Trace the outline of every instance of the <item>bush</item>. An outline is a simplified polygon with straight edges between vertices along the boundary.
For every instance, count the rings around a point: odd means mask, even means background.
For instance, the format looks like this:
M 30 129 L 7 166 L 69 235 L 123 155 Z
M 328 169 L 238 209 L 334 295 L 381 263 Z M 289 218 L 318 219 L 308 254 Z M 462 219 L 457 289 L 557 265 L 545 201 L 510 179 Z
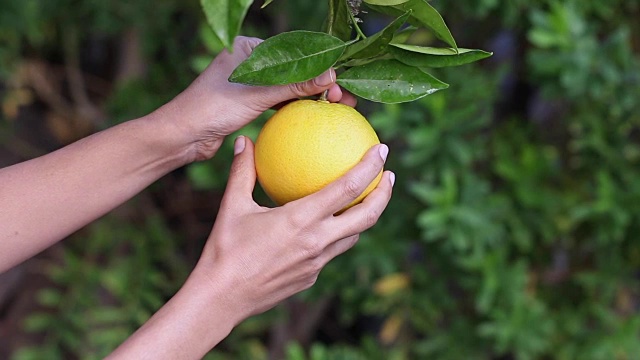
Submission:
M 634 359 L 640 352 L 640 291 L 638 280 L 640 265 L 640 131 L 639 2 L 618 0 L 516 1 L 435 1 L 459 42 L 496 52 L 489 61 L 436 73 L 452 87 L 410 104 L 384 106 L 361 102 L 360 106 L 391 150 L 388 167 L 397 173 L 394 199 L 376 227 L 363 235 L 357 246 L 328 265 L 312 289 L 241 325 L 207 357 L 213 359 L 401 359 L 429 358 L 440 359 Z M 134 330 L 177 289 L 194 262 L 211 225 L 231 157 L 231 143 L 227 143 L 215 159 L 171 174 L 114 214 L 67 240 L 62 251 L 44 255 L 47 284 L 37 295 L 42 306 L 26 316 L 23 330 L 43 337 L 13 353 L 14 358 L 91 358 L 103 356 Z M 121 121 L 153 109 L 181 90 L 220 48 L 211 37 L 196 2 L 117 2 L 83 1 L 77 7 L 58 1 L 4 1 L 0 17 L 0 39 L 9 44 L 0 51 L 4 105 L 0 129 L 20 135 L 16 119 L 9 110 L 28 86 L 16 88 L 16 68 L 35 58 L 58 65 L 64 57 L 65 29 L 75 27 L 82 68 L 100 67 L 97 73 L 111 84 L 107 94 L 89 93 L 111 121 Z M 147 65 L 146 73 L 130 82 L 116 82 L 111 65 L 87 56 L 90 47 L 109 49 L 131 29 L 136 29 Z M 298 11 L 305 3 L 279 0 L 263 11 L 252 9 L 244 32 L 265 37 L 284 29 L 305 28 L 323 9 Z M 264 118 L 241 132 L 254 136 Z M 145 16 L 151 6 L 163 10 L 155 17 Z M 36 109 L 44 107 L 35 92 Z

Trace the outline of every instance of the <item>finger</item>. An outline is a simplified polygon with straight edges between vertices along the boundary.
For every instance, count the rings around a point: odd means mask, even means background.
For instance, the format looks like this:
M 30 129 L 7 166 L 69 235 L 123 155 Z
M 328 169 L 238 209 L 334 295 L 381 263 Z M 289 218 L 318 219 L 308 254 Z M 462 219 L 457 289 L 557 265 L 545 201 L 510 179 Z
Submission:
M 304 198 L 299 200 L 302 207 L 309 207 L 304 213 L 317 214 L 318 218 L 331 216 L 349 204 L 364 192 L 367 187 L 376 177 L 382 169 L 388 153 L 388 147 L 383 144 L 379 144 L 372 147 L 364 156 L 361 161 L 344 175 L 321 190 Z
M 296 83 L 286 85 L 261 88 L 261 102 L 269 108 L 277 104 L 285 102 L 292 99 L 296 99 L 302 97 L 317 95 L 330 88 L 335 83 L 336 75 L 334 69 L 330 69 L 319 76 L 306 82 Z
M 327 101 L 334 103 L 340 103 L 354 108 L 357 104 L 357 98 L 347 91 L 343 89 L 336 84 L 332 84 L 328 90 Z M 277 104 L 271 107 L 274 110 L 278 110 L 289 103 L 295 101 L 295 99 L 291 99 Z
M 342 97 L 339 102 L 343 104 L 348 106 L 355 107 L 357 104 L 357 99 L 354 95 L 347 91 L 341 88 L 342 92 Z
M 231 167 L 227 185 L 222 201 L 223 206 L 227 207 L 232 204 L 243 204 L 254 203 L 252 196 L 256 181 L 256 175 L 254 159 L 254 146 L 251 140 L 247 137 L 243 136 L 239 136 L 234 143 L 234 159 Z
M 337 84 L 333 84 L 328 90 L 327 101 L 334 103 L 340 103 L 354 108 L 357 104 L 357 99 L 352 94 L 338 86 Z M 284 106 L 296 100 L 295 99 L 292 99 L 282 102 L 271 107 L 274 110 L 278 110 Z
M 348 106 L 355 107 L 357 103 L 356 99 L 353 95 L 336 84 L 333 84 L 329 89 L 327 99 L 331 102 L 338 102 Z
M 339 85 L 338 85 L 334 83 L 334 84 L 329 87 L 327 96 L 327 100 L 334 103 L 338 102 L 342 99 L 343 93 L 343 92 Z
M 251 37 L 237 36 L 233 44 L 234 52 L 232 53 L 236 54 L 240 53 L 242 57 L 246 57 L 251 54 L 254 49 L 261 43 L 264 41 L 259 38 Z
M 336 241 L 327 246 L 321 255 L 323 266 L 336 257 L 342 254 L 353 247 L 358 242 L 359 238 L 359 234 L 356 234 Z
M 391 198 L 393 185 L 395 181 L 395 174 L 389 171 L 385 171 L 380 182 L 376 188 L 369 194 L 365 198 L 362 203 L 356 205 L 339 215 L 334 217 L 333 221 L 335 225 L 332 227 L 338 230 L 337 237 L 345 237 L 360 233 L 374 226 L 384 210 L 387 206 Z

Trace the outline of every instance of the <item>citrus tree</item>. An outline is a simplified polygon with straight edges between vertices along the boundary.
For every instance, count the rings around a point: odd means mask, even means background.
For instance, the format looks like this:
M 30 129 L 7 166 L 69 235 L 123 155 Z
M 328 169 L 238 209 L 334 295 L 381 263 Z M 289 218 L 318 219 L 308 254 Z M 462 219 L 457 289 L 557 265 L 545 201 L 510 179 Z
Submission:
M 248 319 L 205 359 L 264 359 L 283 346 L 287 353 L 272 358 L 292 360 L 353 359 L 574 359 L 589 360 L 636 359 L 640 353 L 640 240 L 640 101 L 640 2 L 625 0 L 459 0 L 431 2 L 445 16 L 458 43 L 496 51 L 491 61 L 427 70 L 451 85 L 451 91 L 441 91 L 409 103 L 382 105 L 363 101 L 360 106 L 380 136 L 392 148 L 387 164 L 398 176 L 391 203 L 374 231 L 365 232 L 357 246 L 326 266 L 314 288 L 267 313 Z M 3 166 L 60 147 L 67 135 L 145 115 L 181 92 L 221 49 L 198 1 L 158 0 L 0 0 L 0 161 Z M 24 265 L 16 277 L 0 278 L 0 287 L 14 289 L 0 295 L 0 359 L 93 359 L 105 357 L 165 303 L 184 281 L 200 253 L 224 188 L 233 152 L 232 142 L 225 142 L 216 158 L 167 175 L 131 202 Z M 263 10 L 253 4 L 244 22 L 243 33 L 265 38 L 283 28 L 321 30 L 328 4 L 316 1 L 278 0 Z M 96 124 L 79 116 L 60 123 L 74 103 L 67 70 L 81 65 L 89 95 L 107 116 L 105 122 Z M 128 51 L 105 56 L 105 50 L 130 41 L 133 33 L 143 46 L 132 47 L 147 61 L 146 74 L 133 80 L 116 70 Z M 381 18 L 364 3 L 359 14 L 362 31 L 371 39 Z M 51 98 L 29 89 L 44 82 L 66 96 Z M 423 26 L 406 43 L 416 44 L 419 37 L 435 44 L 430 28 Z M 254 139 L 266 116 L 241 130 Z M 399 28 L 396 41 L 414 28 Z M 337 70 L 341 79 L 347 65 Z
M 448 87 L 446 83 L 429 74 L 428 69 L 462 65 L 491 56 L 490 52 L 474 49 L 460 48 L 439 12 L 425 0 L 328 0 L 328 11 L 323 32 L 300 30 L 281 33 L 266 40 L 255 49 L 249 58 L 237 67 L 230 77 L 229 81 L 252 85 L 279 85 L 305 81 L 314 78 L 332 67 L 340 70 L 337 83 L 359 97 L 375 102 L 394 103 L 413 101 Z M 224 46 L 230 50 L 234 39 L 238 34 L 245 16 L 253 0 L 200 0 L 207 19 L 215 35 Z M 368 10 L 392 16 L 394 20 L 372 35 L 366 36 L 359 26 L 363 2 Z M 415 45 L 410 41 L 412 33 L 420 28 L 428 28 L 444 47 L 430 47 Z M 265 0 L 263 7 L 268 6 L 274 0 Z

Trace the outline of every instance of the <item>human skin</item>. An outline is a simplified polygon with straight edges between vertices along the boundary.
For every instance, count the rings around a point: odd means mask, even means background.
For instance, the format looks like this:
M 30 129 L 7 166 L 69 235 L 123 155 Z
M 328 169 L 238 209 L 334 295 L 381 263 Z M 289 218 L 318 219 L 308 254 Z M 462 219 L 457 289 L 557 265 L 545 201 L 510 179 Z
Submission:
M 332 215 L 358 196 L 381 170 L 388 151 L 386 145 L 377 145 L 346 175 L 319 192 L 281 207 L 271 209 L 259 206 L 251 198 L 255 177 L 252 141 L 241 136 L 235 143 L 235 155 L 229 180 L 217 219 L 201 258 L 186 282 L 173 298 L 110 356 L 114 358 L 192 359 L 201 357 L 218 343 L 242 320 L 273 307 L 280 301 L 312 285 L 323 266 L 331 259 L 354 245 L 359 233 L 374 225 L 390 199 L 394 175 L 386 171 L 378 187 L 362 203 L 337 216 Z M 232 70 L 247 57 L 260 40 L 240 37 L 235 43 L 233 53 L 223 52 L 189 87 L 170 102 L 147 116 L 129 121 L 93 135 L 46 155 L 0 170 L 0 272 L 7 270 L 57 242 L 126 201 L 165 174 L 186 164 L 214 156 L 227 135 L 241 128 L 269 108 L 298 97 L 314 95 L 329 89 L 329 101 L 355 105 L 355 98 L 342 92 L 335 82 L 335 72 L 331 70 L 309 82 L 275 87 L 253 87 L 229 83 L 227 79 Z

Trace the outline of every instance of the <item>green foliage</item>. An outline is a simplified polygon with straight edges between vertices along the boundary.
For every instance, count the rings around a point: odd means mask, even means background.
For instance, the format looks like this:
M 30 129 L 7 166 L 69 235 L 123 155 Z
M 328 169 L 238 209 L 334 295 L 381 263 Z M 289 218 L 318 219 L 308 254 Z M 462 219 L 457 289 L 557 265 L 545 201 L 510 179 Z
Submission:
M 27 348 L 15 354 L 14 359 L 20 360 L 33 359 L 65 359 L 70 354 L 76 354 L 87 359 L 99 359 L 106 356 L 136 330 L 172 296 L 186 278 L 187 270 L 185 260 L 179 256 L 178 245 L 159 217 L 152 216 L 141 226 L 115 218 L 109 218 L 99 222 L 74 238 L 69 239 L 60 262 L 46 264 L 46 270 L 52 281 L 52 286 L 41 289 L 37 295 L 37 300 L 44 310 L 30 315 L 23 324 L 25 331 L 44 335 L 44 342 L 36 348 Z
M 346 44 L 341 40 L 333 36 L 324 33 L 301 30 L 279 34 L 267 39 L 256 47 L 248 58 L 235 69 L 229 78 L 230 82 L 238 82 L 251 85 L 280 85 L 305 81 L 318 76 L 335 64 L 345 50 Z M 293 49 L 288 52 L 283 52 L 282 48 Z
M 418 68 L 406 65 L 396 60 L 391 59 L 373 62 L 350 68 L 336 82 L 354 94 L 363 98 L 373 101 L 387 103 L 397 103 L 416 100 L 440 90 L 448 88 L 448 84 L 444 83 Z M 384 86 L 379 85 L 384 82 Z
M 325 25 L 326 33 L 322 33 L 298 30 L 279 34 L 258 45 L 251 55 L 229 76 L 229 81 L 250 85 L 281 85 L 310 80 L 333 67 L 348 69 L 344 75 L 339 75 L 343 87 L 356 95 L 375 102 L 392 103 L 413 101 L 448 86 L 425 72 L 427 67 L 458 66 L 491 56 L 491 53 L 478 50 L 463 49 L 463 53 L 459 53 L 458 47 L 442 16 L 426 0 L 384 1 L 365 2 L 372 10 L 398 17 L 383 29 L 368 38 L 358 26 L 361 1 L 329 0 L 327 20 Z M 246 8 L 245 1 L 210 1 L 203 0 L 202 4 L 214 31 L 223 44 L 229 47 L 229 43 L 238 32 L 226 32 L 227 22 L 242 22 L 247 11 L 238 11 Z M 419 47 L 414 45 L 402 46 L 399 42 L 409 37 L 395 36 L 406 21 L 432 30 L 435 36 L 452 48 Z M 388 61 L 393 56 L 405 65 Z M 236 12 L 219 11 L 226 8 L 237 8 Z M 352 31 L 357 33 L 356 39 L 352 39 Z M 407 80 L 418 77 L 417 82 Z M 216 18 L 227 17 L 216 22 Z
M 394 40 L 394 36 L 407 20 L 411 12 L 407 12 L 394 20 L 379 32 L 367 38 L 349 45 L 344 53 L 339 60 L 343 61 L 347 63 L 351 60 L 362 59 L 372 59 L 384 55 L 388 50 L 389 44 Z
M 351 13 L 346 1 L 340 0 L 329 0 L 329 8 L 325 28 L 326 26 L 326 33 L 336 37 L 344 41 L 350 40 L 352 35 L 352 29 L 350 25 Z
M 419 67 L 438 67 L 457 66 L 466 64 L 486 58 L 493 54 L 485 51 L 479 50 L 458 48 L 457 51 L 452 49 L 441 48 L 423 47 L 414 45 L 400 44 L 391 44 L 390 51 L 394 58 L 408 65 Z
M 399 16 L 408 11 L 411 11 L 412 24 L 416 26 L 425 26 L 433 31 L 435 36 L 453 48 L 457 50 L 457 44 L 439 12 L 425 0 L 411 0 L 398 3 L 395 1 L 384 4 L 375 5 L 371 2 L 367 2 L 371 9 L 394 16 Z
M 216 36 L 227 49 L 232 50 L 233 41 L 240 31 L 243 20 L 253 0 L 201 0 L 201 4 L 208 21 Z
M 397 176 L 393 199 L 377 225 L 362 235 L 358 245 L 326 266 L 314 287 L 293 300 L 312 308 L 329 303 L 317 320 L 312 320 L 308 309 L 292 307 L 289 301 L 268 313 L 245 320 L 206 359 L 267 359 L 274 348 L 274 334 L 283 327 L 295 330 L 300 323 L 315 325 L 307 338 L 290 330 L 280 358 L 289 359 L 635 359 L 640 352 L 640 287 L 637 280 L 640 267 L 640 106 L 639 9 L 638 1 L 608 0 L 535 1 L 461 0 L 456 2 L 434 1 L 459 41 L 495 52 L 491 59 L 457 68 L 436 68 L 432 74 L 451 83 L 451 88 L 405 104 L 362 104 L 358 106 L 391 149 L 387 165 Z M 31 314 L 22 326 L 45 340 L 24 347 L 13 358 L 91 358 L 103 356 L 127 336 L 180 286 L 188 269 L 182 240 L 188 232 L 174 234 L 175 213 L 156 213 L 144 221 L 111 215 L 65 242 L 62 257 L 44 268 L 49 284 L 36 294 L 43 309 Z M 199 7 L 180 2 L 136 2 L 128 7 L 122 2 L 85 1 L 75 8 L 60 0 L 54 2 L 59 8 L 34 1 L 1 2 L 0 21 L 0 39 L 11 46 L 0 47 L 4 82 L 10 72 L 4 62 L 14 65 L 29 53 L 48 59 L 61 43 L 57 38 L 62 28 L 56 18 L 72 19 L 84 40 L 92 33 L 118 34 L 136 19 L 143 30 L 145 52 L 155 63 L 147 78 L 117 86 L 107 102 L 110 118 L 120 121 L 148 111 L 177 93 L 224 47 L 202 17 L 192 33 L 192 40 L 202 46 L 180 51 L 177 27 L 168 14 L 200 14 Z M 250 10 L 244 33 L 271 34 L 277 22 L 287 20 L 279 29 L 300 29 L 326 12 L 326 3 L 278 0 L 253 15 L 267 25 L 257 25 Z M 224 190 L 233 144 L 227 140 L 214 160 L 191 165 L 180 175 L 186 186 L 215 198 Z M 371 13 L 362 25 L 375 35 L 348 45 L 344 53 L 365 51 L 361 69 L 381 54 L 374 47 L 397 43 L 384 30 L 392 19 L 377 20 Z M 409 29 L 391 31 L 405 43 L 420 37 L 427 46 L 439 46 L 426 32 Z M 254 138 L 269 113 L 239 132 Z M 155 183 L 155 193 L 176 193 L 175 183 Z M 164 9 L 158 17 L 146 16 L 150 7 Z M 369 4 L 399 4 L 403 1 L 373 1 Z M 260 204 L 269 204 L 257 189 Z M 208 212 L 199 215 L 211 220 L 214 215 Z

